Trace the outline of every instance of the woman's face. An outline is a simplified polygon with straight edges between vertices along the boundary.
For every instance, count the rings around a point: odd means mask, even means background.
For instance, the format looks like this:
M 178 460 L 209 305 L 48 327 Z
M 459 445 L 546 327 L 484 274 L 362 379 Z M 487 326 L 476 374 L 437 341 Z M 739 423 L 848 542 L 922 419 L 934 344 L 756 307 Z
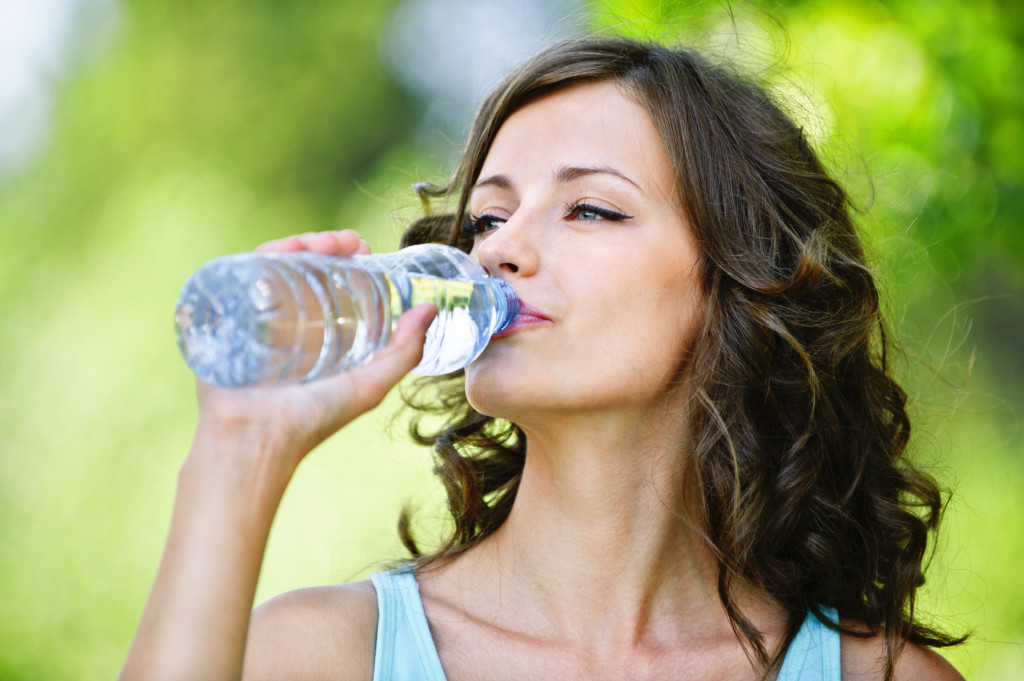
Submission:
M 511 115 L 498 132 L 472 192 L 469 209 L 476 233 L 472 254 L 495 276 L 510 282 L 524 303 L 518 320 L 495 339 L 465 373 L 469 403 L 484 414 L 507 418 L 523 425 L 535 418 L 580 411 L 645 410 L 659 403 L 680 379 L 703 303 L 697 276 L 697 247 L 676 192 L 675 179 L 664 145 L 648 114 L 612 82 L 575 85 L 533 101 Z

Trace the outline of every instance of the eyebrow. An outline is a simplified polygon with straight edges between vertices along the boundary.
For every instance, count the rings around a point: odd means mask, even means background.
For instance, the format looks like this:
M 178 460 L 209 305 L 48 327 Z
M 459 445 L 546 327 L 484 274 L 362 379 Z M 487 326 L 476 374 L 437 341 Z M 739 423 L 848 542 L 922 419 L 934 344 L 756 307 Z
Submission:
M 635 182 L 627 176 L 614 168 L 607 166 L 592 167 L 562 166 L 555 172 L 555 180 L 561 183 L 569 183 L 586 176 L 603 174 L 619 178 L 630 184 L 642 193 L 642 188 Z M 473 185 L 473 189 L 492 186 L 505 190 L 510 190 L 514 187 L 511 180 L 507 175 L 497 174 L 482 179 Z
M 583 177 L 598 174 L 610 175 L 623 180 L 630 184 L 638 190 L 642 191 L 639 185 L 627 176 L 619 171 L 609 166 L 588 167 L 563 166 L 556 172 L 555 177 L 559 182 L 568 183 Z

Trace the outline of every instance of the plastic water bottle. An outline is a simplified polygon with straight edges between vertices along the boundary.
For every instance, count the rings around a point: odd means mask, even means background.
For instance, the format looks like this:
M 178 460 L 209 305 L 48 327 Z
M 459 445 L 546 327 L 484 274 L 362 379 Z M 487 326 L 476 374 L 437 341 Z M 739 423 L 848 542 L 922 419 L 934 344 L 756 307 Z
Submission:
M 177 338 L 185 361 L 201 380 L 223 387 L 307 381 L 345 371 L 364 364 L 387 345 L 402 311 L 428 301 L 438 306 L 438 314 L 428 331 L 422 361 L 412 372 L 423 375 L 442 375 L 464 367 L 480 355 L 492 335 L 509 325 L 518 313 L 519 303 L 513 288 L 501 279 L 490 278 L 477 262 L 455 247 L 425 243 L 385 255 L 338 257 L 308 252 L 230 255 L 212 260 L 194 273 L 184 284 L 176 309 Z

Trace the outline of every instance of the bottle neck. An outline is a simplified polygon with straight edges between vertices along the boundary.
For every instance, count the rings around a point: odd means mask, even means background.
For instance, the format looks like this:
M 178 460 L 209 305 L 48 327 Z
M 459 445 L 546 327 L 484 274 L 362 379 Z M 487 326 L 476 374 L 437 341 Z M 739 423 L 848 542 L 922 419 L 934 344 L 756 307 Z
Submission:
M 496 305 L 495 326 L 492 335 L 504 330 L 515 320 L 519 311 L 519 299 L 513 287 L 503 280 L 496 278 L 486 278 L 487 283 L 492 287 Z

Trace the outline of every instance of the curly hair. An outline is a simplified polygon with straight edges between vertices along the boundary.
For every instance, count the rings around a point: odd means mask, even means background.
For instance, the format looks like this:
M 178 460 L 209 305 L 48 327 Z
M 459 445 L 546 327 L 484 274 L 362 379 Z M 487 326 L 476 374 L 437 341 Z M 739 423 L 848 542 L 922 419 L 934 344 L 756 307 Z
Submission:
M 468 248 L 461 231 L 470 191 L 499 128 L 512 113 L 535 98 L 578 82 L 611 81 L 646 109 L 662 137 L 675 171 L 678 193 L 699 245 L 699 276 L 708 302 L 691 360 L 688 480 L 692 515 L 685 520 L 700 533 L 718 563 L 718 594 L 733 627 L 766 678 L 774 673 L 808 610 L 828 622 L 821 609 L 834 608 L 842 618 L 868 627 L 834 626 L 852 636 L 886 635 L 886 680 L 905 642 L 947 647 L 963 640 L 923 624 L 915 612 L 915 595 L 922 582 L 929 534 L 937 529 L 944 505 L 938 484 L 904 458 L 910 432 L 905 393 L 889 372 L 886 337 L 877 288 L 855 228 L 847 195 L 825 169 L 803 134 L 757 81 L 691 51 L 615 37 L 591 37 L 555 44 L 518 69 L 483 103 L 472 126 L 466 150 L 448 186 L 417 188 L 430 196 L 458 197 L 452 212 L 424 217 L 409 228 L 402 242 L 443 241 Z M 399 520 L 401 538 L 423 569 L 476 545 L 504 522 L 514 501 L 525 462 L 526 438 L 515 424 L 481 415 L 467 403 L 462 372 L 421 384 L 405 400 L 420 413 L 410 428 L 415 441 L 433 447 L 455 529 L 437 551 L 421 554 L 411 534 L 407 510 Z M 789 612 L 788 633 L 781 651 L 770 655 L 762 635 L 733 600 L 741 583 L 767 594 Z

